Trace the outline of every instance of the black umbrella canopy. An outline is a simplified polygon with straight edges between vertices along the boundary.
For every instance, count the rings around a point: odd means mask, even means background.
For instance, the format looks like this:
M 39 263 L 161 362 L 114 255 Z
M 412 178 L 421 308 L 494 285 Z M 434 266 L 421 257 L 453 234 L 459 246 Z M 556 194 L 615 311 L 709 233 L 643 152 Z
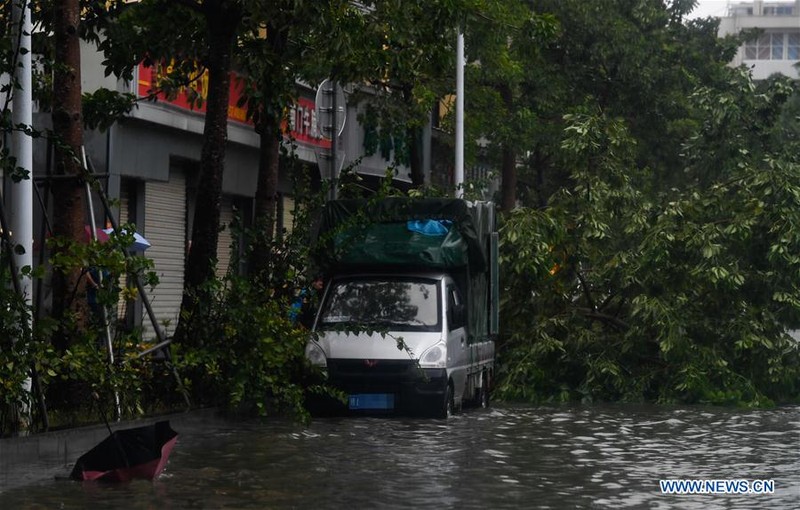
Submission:
M 158 476 L 165 466 L 178 434 L 170 426 L 169 421 L 161 421 L 150 425 L 115 431 L 88 452 L 78 459 L 69 477 L 76 480 L 92 480 L 125 481 L 137 478 L 152 479 Z

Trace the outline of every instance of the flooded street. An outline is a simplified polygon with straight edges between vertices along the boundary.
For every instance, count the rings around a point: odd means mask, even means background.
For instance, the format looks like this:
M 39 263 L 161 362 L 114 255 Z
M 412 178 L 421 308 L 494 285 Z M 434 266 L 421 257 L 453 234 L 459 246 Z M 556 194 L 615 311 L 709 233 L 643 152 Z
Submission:
M 471 410 L 447 420 L 392 418 L 355 418 L 315 419 L 307 428 L 284 421 L 233 423 L 181 427 L 179 440 L 164 474 L 155 482 L 139 481 L 116 485 L 48 479 L 11 488 L 0 487 L 0 508 L 116 508 L 165 509 L 268 508 L 674 508 L 749 508 L 800 509 L 800 407 L 755 411 L 698 407 L 600 406 L 564 407 L 498 406 L 488 410 Z M 659 479 L 774 480 L 774 494 L 662 495 Z

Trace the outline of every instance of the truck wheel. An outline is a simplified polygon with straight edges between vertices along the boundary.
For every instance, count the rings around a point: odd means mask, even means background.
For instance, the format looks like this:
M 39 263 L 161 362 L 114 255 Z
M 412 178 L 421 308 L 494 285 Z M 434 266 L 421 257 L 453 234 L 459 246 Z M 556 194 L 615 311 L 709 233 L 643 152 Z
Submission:
M 488 379 L 484 377 L 483 383 L 480 390 L 479 403 L 480 407 L 484 409 L 488 408 L 490 405 L 490 396 L 489 392 Z
M 478 401 L 478 405 L 482 408 L 488 408 L 490 404 L 490 382 L 489 375 L 488 371 L 484 371 L 481 376 L 481 386 L 479 390 Z
M 452 385 L 448 383 L 445 393 L 444 398 L 441 404 L 438 414 L 438 418 L 444 419 L 448 418 L 454 414 L 454 395 Z

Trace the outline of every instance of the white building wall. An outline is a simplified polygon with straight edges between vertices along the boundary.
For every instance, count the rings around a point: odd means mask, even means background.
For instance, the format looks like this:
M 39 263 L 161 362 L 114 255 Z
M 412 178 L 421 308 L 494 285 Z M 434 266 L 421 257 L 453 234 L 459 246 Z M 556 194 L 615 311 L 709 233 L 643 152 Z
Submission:
M 778 73 L 800 80 L 800 73 L 796 66 L 800 60 L 800 56 L 791 53 L 789 46 L 790 41 L 800 36 L 800 0 L 790 2 L 766 2 L 762 1 L 731 3 L 728 9 L 728 15 L 720 19 L 719 34 L 721 36 L 737 34 L 743 30 L 754 29 L 762 29 L 765 34 L 777 34 L 781 36 L 784 46 L 781 58 L 775 59 L 770 53 L 758 55 L 754 59 L 752 54 L 748 56 L 745 46 L 739 48 L 736 56 L 731 64 L 734 66 L 745 65 L 752 70 L 753 78 L 757 80 L 763 80 L 774 74 Z
M 80 48 L 81 68 L 81 85 L 82 93 L 91 93 L 101 88 L 123 92 L 130 92 L 130 87 L 113 75 L 105 76 L 104 67 L 102 63 L 105 59 L 103 53 L 99 52 L 94 44 L 81 42 Z

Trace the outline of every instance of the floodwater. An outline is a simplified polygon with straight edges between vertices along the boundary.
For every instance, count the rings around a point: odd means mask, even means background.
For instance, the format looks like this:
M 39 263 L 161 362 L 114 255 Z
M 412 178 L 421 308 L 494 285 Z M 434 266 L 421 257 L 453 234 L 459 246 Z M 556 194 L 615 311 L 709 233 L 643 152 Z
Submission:
M 165 473 L 155 482 L 137 481 L 124 484 L 81 483 L 49 478 L 0 489 L 0 508 L 68 509 L 73 508 L 197 509 L 436 508 L 480 509 L 487 508 L 690 508 L 706 510 L 736 508 L 800 509 L 800 406 L 754 411 L 700 407 L 603 406 L 541 407 L 500 405 L 486 410 L 470 410 L 446 420 L 368 417 L 316 419 L 307 427 L 280 420 L 184 425 Z M 661 494 L 660 479 L 771 480 L 775 488 L 772 494 Z

